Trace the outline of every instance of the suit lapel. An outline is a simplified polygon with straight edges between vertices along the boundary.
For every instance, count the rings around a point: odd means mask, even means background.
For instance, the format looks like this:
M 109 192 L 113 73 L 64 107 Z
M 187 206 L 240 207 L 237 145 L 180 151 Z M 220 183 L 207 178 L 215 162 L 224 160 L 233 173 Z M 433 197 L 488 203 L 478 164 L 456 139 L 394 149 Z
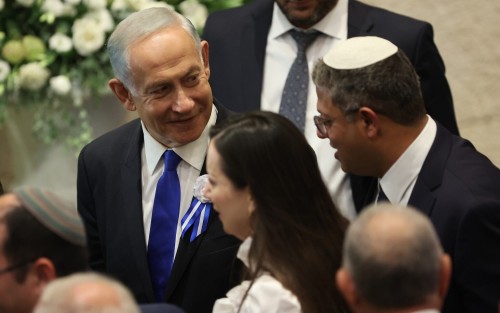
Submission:
M 245 82 L 241 84 L 243 87 L 243 93 L 244 111 L 260 110 L 260 106 L 263 77 L 263 71 L 266 47 L 267 43 L 267 37 L 270 27 L 272 19 L 272 11 L 273 1 L 261 1 L 261 3 L 257 3 L 252 13 L 250 18 L 243 27 L 243 32 L 241 37 L 242 45 L 241 54 L 242 52 L 242 71 L 244 75 Z
M 129 148 L 125 156 L 125 161 L 121 169 L 121 177 L 126 179 L 121 180 L 123 200 L 124 205 L 123 209 L 122 216 L 127 226 L 128 238 L 130 246 L 129 254 L 136 267 L 136 272 L 138 273 L 137 282 L 142 284 L 148 298 L 151 302 L 155 300 L 153 288 L 151 283 L 147 258 L 147 249 L 144 237 L 144 231 L 142 205 L 141 158 L 141 150 L 143 142 L 143 137 L 141 125 L 138 121 L 137 126 L 132 135 Z
M 437 130 L 436 137 L 426 158 L 423 164 L 409 200 L 409 204 L 417 208 L 425 214 L 429 216 L 431 215 L 436 201 L 435 193 L 438 189 L 441 186 L 446 165 L 452 146 L 452 142 L 450 134 L 442 126 L 437 123 Z
M 348 38 L 359 36 L 367 35 L 370 30 L 373 26 L 373 21 L 369 16 L 369 12 L 370 8 L 362 3 L 352 0 L 350 0 L 348 6 Z

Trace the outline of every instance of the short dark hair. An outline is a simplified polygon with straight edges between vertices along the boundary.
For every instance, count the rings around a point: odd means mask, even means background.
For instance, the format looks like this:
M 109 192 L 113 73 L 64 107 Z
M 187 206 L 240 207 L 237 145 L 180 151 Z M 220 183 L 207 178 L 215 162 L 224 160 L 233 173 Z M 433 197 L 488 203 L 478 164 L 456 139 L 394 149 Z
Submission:
M 397 53 L 379 62 L 360 68 L 344 70 L 335 69 L 325 64 L 323 60 L 318 60 L 313 70 L 312 79 L 317 86 L 325 88 L 329 90 L 333 104 L 339 108 L 348 119 L 362 106 L 370 107 L 374 111 L 385 115 L 395 122 L 404 125 L 412 125 L 421 119 L 426 113 L 418 75 L 403 51 L 399 49 Z
M 3 247 L 3 252 L 7 260 L 12 264 L 17 264 L 22 262 L 33 261 L 44 256 L 53 262 L 58 277 L 65 276 L 77 272 L 87 270 L 88 258 L 88 252 L 86 247 L 80 246 L 70 243 L 48 229 L 42 224 L 25 208 L 21 207 L 16 207 L 6 213 L 2 220 L 6 228 L 7 233 Z M 25 281 L 28 265 L 19 268 L 16 272 L 16 279 L 20 282 Z
M 420 305 L 426 302 L 429 296 L 435 293 L 439 288 L 440 262 L 443 251 L 437 235 L 428 217 L 412 207 L 402 207 L 385 203 L 377 206 L 373 205 L 364 209 L 348 230 L 344 246 L 343 264 L 352 276 L 359 294 L 368 302 L 380 309 L 400 309 Z M 405 232 L 397 231 L 380 231 L 381 225 L 385 225 L 389 221 L 404 228 Z
M 221 169 L 237 189 L 249 188 L 255 207 L 251 217 L 252 241 L 249 254 L 250 267 L 250 280 L 254 280 L 261 270 L 266 270 L 278 275 L 286 281 L 280 281 L 297 296 L 304 312 L 344 312 L 346 308 L 334 281 L 336 270 L 340 267 L 343 239 L 348 222 L 339 212 L 334 204 L 322 178 L 314 151 L 296 126 L 286 118 L 276 113 L 260 111 L 241 115 L 233 118 L 221 126 L 212 127 L 210 134 L 214 145 L 221 158 Z

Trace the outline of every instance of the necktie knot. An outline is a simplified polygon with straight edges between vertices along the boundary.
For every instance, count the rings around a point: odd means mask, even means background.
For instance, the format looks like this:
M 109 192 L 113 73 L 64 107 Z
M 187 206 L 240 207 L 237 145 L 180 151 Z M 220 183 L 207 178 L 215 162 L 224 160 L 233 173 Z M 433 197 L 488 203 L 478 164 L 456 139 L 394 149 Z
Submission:
M 306 50 L 319 35 L 320 34 L 318 31 L 308 32 L 303 32 L 293 29 L 289 31 L 291 36 L 296 42 L 298 50 L 298 53 L 305 53 Z
M 181 157 L 178 155 L 172 150 L 167 150 L 164 154 L 165 170 L 168 171 L 175 171 L 178 165 L 181 160 Z

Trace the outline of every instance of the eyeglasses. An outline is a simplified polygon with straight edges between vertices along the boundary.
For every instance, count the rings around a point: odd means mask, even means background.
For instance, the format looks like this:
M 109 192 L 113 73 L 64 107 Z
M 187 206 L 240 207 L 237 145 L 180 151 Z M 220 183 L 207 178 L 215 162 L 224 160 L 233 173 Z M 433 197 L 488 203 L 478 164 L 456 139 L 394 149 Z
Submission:
M 34 259 L 29 259 L 6 267 L 6 268 L 0 270 L 0 275 L 2 275 L 6 273 L 11 272 L 20 268 L 34 261 Z
M 328 136 L 328 129 L 332 124 L 332 119 L 327 119 L 320 116 L 314 116 L 313 119 L 319 133 L 323 136 Z

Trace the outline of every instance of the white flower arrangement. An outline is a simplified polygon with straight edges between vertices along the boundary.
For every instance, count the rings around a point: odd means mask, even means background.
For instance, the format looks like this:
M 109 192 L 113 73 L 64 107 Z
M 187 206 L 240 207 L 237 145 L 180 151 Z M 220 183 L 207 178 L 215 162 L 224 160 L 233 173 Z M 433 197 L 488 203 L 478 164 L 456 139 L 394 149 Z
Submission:
M 131 13 L 143 9 L 156 6 L 168 6 L 174 8 L 191 20 L 201 33 L 208 13 L 220 9 L 238 6 L 250 0 L 76 0 L 0 0 L 0 127 L 7 116 L 7 107 L 15 105 L 33 105 L 35 109 L 35 120 L 32 131 L 46 143 L 63 138 L 69 145 L 78 148 L 92 139 L 91 129 L 86 109 L 83 104 L 86 99 L 110 93 L 106 83 L 113 75 L 105 47 L 105 42 L 117 23 Z

